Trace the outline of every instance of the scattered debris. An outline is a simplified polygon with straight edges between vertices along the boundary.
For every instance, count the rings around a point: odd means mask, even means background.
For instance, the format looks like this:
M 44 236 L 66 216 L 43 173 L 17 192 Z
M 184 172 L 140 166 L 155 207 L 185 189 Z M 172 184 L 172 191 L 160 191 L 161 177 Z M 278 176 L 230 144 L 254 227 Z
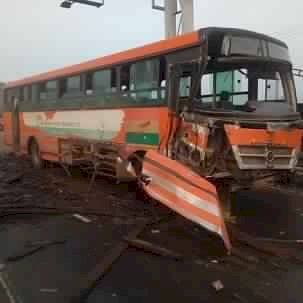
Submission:
M 16 197 L 13 201 L 13 203 L 18 203 L 18 202 L 23 200 L 24 198 L 23 194 L 22 196 Z
M 45 248 L 53 245 L 64 244 L 65 242 L 65 240 L 60 240 L 62 241 L 46 241 L 27 243 L 24 248 L 23 251 L 21 251 L 15 254 L 10 256 L 5 259 L 6 262 L 14 262 L 24 258 L 25 257 L 29 256 Z
M 12 216 L 19 215 L 55 215 L 70 214 L 74 214 L 76 208 L 69 207 L 63 208 L 65 207 L 48 207 L 35 205 L 34 207 L 22 209 L 18 208 L 13 208 L 15 207 L 9 208 L 1 209 L 1 205 L 0 208 L 1 212 L 0 217 Z M 128 214 L 130 215 L 102 211 L 95 209 L 88 209 L 82 208 L 84 209 L 77 209 L 78 214 L 85 215 L 91 215 L 108 217 L 127 218 L 136 217 L 136 219 L 143 219 L 147 216 L 141 217 L 135 214 Z
M 11 177 L 6 180 L 5 183 L 10 184 L 11 184 L 21 181 L 21 179 L 22 179 L 24 175 L 22 174 L 18 174 L 16 175 Z
M 232 231 L 232 236 L 234 240 L 238 241 L 238 243 L 242 243 L 261 252 L 269 255 L 287 258 L 295 259 L 296 261 L 303 262 L 303 258 L 302 258 L 298 255 L 296 250 L 292 247 L 286 246 L 288 247 L 282 245 L 284 240 L 276 240 L 276 243 L 272 241 L 269 241 L 264 239 L 256 238 L 248 234 L 239 231 L 235 229 L 231 229 Z
M 259 262 L 259 259 L 254 256 L 251 255 L 246 253 L 245 251 L 237 249 L 236 247 L 233 247 L 231 251 L 231 255 L 233 255 L 249 263 L 255 263 L 255 264 Z
M 219 280 L 215 280 L 217 281 L 212 282 L 212 286 L 216 291 L 220 291 L 225 288 L 224 287 L 223 283 Z
M 54 289 L 48 288 L 44 288 L 40 289 L 40 292 L 45 293 L 57 293 L 58 291 L 58 289 L 52 288 Z
M 244 302 L 242 303 L 248 302 L 242 298 L 239 294 L 235 293 L 232 295 L 233 298 L 240 302 Z
M 90 219 L 83 216 L 79 214 L 74 214 L 72 215 L 75 219 L 79 219 L 78 220 L 83 222 L 86 223 L 91 223 L 92 221 Z
M 255 237 L 250 235 L 233 228 L 232 231 L 233 235 L 235 238 L 237 240 L 241 242 L 247 242 L 252 241 L 254 246 L 258 244 L 259 245 L 261 245 L 265 243 L 266 242 L 270 244 L 270 243 L 277 244 L 303 244 L 303 239 L 279 239 L 273 238 Z
M 62 240 L 50 241 L 46 240 L 42 240 L 40 241 L 35 241 L 27 243 L 26 242 L 26 246 L 30 247 L 43 245 L 46 246 L 56 245 L 65 244 L 66 242 L 66 240 Z
M 134 220 L 132 218 L 131 220 L 123 218 L 113 218 L 113 221 L 112 222 L 117 225 L 130 225 L 134 224 Z
M 79 303 L 84 301 L 84 300 L 89 294 L 94 287 L 97 281 L 100 280 L 111 267 L 116 260 L 125 252 L 129 246 L 126 241 L 122 241 L 115 246 L 114 246 L 110 253 L 99 262 L 92 271 L 87 274 L 84 278 L 81 277 L 79 281 L 75 285 L 75 289 L 73 290 L 77 293 L 72 294 L 71 299 L 68 301 L 71 303 Z M 147 220 L 144 220 L 139 224 L 128 234 L 126 238 L 135 238 L 143 231 L 147 224 Z
M 143 240 L 137 239 L 124 238 L 126 242 L 131 246 L 144 251 L 155 255 L 159 255 L 159 256 L 171 258 L 175 260 L 180 260 L 184 257 L 181 254 L 174 252 L 170 250 L 151 243 Z

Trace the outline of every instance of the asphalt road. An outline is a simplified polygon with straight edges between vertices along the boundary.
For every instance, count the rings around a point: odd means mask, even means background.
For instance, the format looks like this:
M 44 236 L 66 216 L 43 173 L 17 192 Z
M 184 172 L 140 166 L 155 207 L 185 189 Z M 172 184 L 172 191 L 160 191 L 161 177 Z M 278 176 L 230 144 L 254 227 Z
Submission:
M 138 223 L 136 216 L 153 216 L 166 213 L 167 209 L 151 204 L 135 192 L 133 186 L 123 185 L 116 185 L 105 180 L 98 180 L 93 189 L 88 192 L 88 180 L 81 176 L 67 177 L 61 169 L 56 167 L 42 171 L 33 171 L 27 161 L 2 154 L 0 158 L 0 204 L 29 202 L 43 206 L 87 207 L 126 216 L 126 217 L 88 216 L 90 223 L 85 223 L 73 218 L 71 214 L 47 216 L 42 215 L 1 217 L 0 232 L 0 264 L 6 264 L 0 267 L 0 302 L 28 303 L 55 302 L 70 302 L 70 298 L 77 292 L 77 285 L 96 264 L 110 253 Z M 98 283 L 87 299 L 87 303 L 112 302 L 249 302 L 302 303 L 301 292 L 303 280 L 303 262 L 270 256 L 266 256 L 266 263 L 262 259 L 255 264 L 227 256 L 222 243 L 217 237 L 206 232 L 178 215 L 170 219 L 151 227 L 146 227 L 139 237 L 145 240 L 182 254 L 185 259 L 178 262 L 171 259 L 152 255 L 143 251 L 130 248 L 114 263 L 110 271 Z M 296 187 L 284 188 L 279 186 L 262 188 L 252 191 L 242 191 L 235 196 L 234 211 L 237 216 L 239 229 L 259 237 L 270 237 L 282 239 L 303 239 L 303 212 L 301 184 Z M 65 240 L 64 244 L 50 246 L 12 262 L 7 262 L 7 258 L 24 251 L 31 242 Z M 5 179 L 24 171 L 24 176 L 14 183 L 8 185 Z M 212 282 L 220 280 L 225 288 L 217 292 L 213 287 Z

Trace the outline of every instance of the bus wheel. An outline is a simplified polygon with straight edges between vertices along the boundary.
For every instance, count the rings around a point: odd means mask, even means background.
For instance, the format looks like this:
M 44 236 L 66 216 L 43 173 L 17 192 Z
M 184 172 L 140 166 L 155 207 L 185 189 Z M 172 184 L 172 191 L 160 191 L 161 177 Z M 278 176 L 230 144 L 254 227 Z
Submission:
M 44 167 L 45 161 L 41 158 L 40 149 L 38 143 L 35 141 L 37 140 L 33 140 L 30 145 L 30 153 L 32 164 L 34 168 L 41 169 Z

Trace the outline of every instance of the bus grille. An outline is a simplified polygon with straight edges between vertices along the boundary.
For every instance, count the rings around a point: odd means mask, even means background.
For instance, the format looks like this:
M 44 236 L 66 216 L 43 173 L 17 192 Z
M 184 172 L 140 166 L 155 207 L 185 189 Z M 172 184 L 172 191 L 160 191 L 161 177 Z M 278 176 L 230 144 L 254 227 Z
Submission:
M 287 146 L 275 145 L 241 145 L 237 146 L 233 146 L 234 154 L 240 169 L 276 169 L 285 170 L 294 169 L 296 165 L 297 161 L 298 153 L 296 149 L 291 148 Z

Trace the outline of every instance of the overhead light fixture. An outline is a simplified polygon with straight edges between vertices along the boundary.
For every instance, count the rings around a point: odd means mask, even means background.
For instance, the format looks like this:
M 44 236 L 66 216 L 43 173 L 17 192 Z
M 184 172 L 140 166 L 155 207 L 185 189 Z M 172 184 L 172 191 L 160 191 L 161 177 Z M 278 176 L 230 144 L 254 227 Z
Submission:
M 158 2 L 156 0 L 152 0 L 152 8 L 156 10 L 165 11 L 165 4 L 161 5 L 156 3 Z
M 71 6 L 75 3 L 77 3 L 92 6 L 99 8 L 104 5 L 104 0 L 100 1 L 96 2 L 98 1 L 82 0 L 66 0 L 62 2 L 60 6 L 63 8 L 71 8 Z
M 70 7 L 71 9 L 72 3 L 71 1 L 70 1 L 63 1 L 60 6 L 63 8 L 69 9 Z

